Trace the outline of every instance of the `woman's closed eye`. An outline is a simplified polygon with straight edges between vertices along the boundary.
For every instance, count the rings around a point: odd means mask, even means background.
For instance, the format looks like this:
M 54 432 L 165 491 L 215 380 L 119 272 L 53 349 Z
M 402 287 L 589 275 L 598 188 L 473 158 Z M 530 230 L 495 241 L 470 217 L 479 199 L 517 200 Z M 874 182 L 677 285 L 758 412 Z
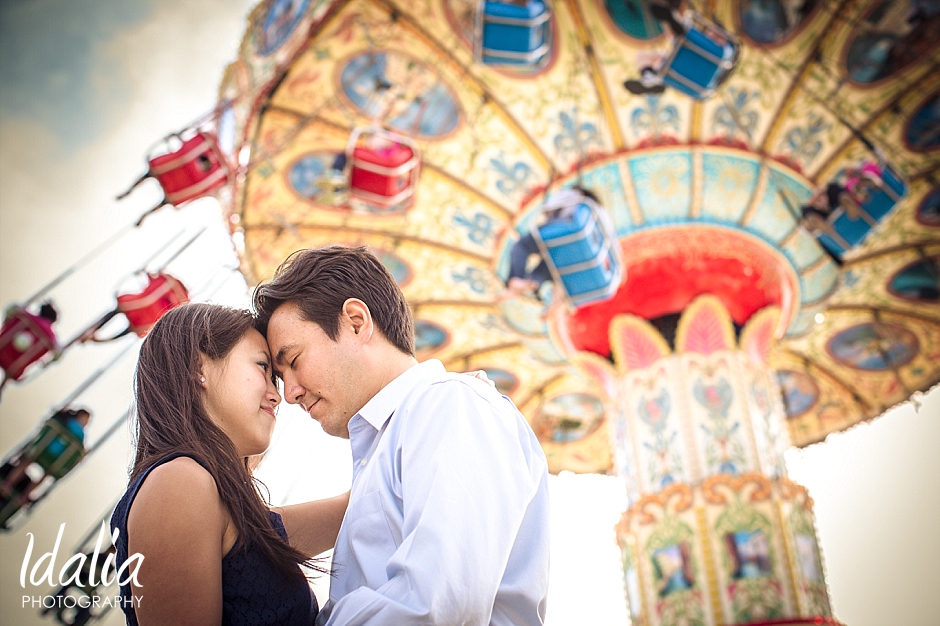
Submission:
M 257 364 L 261 366 L 263 371 L 268 374 L 271 381 L 277 388 L 281 379 L 280 373 L 272 367 L 270 363 L 266 361 L 259 361 Z
M 276 385 L 279 377 L 277 372 L 269 362 L 265 361 L 259 361 L 258 363 L 262 368 L 264 372 Z

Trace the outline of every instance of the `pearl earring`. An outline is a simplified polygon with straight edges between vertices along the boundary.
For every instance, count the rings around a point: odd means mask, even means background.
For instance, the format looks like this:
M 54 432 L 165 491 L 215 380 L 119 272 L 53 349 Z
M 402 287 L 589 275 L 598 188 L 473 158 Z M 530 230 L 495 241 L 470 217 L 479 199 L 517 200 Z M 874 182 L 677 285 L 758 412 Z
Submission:
M 205 377 L 203 375 L 200 379 L 201 384 L 202 383 L 205 383 L 206 381 Z

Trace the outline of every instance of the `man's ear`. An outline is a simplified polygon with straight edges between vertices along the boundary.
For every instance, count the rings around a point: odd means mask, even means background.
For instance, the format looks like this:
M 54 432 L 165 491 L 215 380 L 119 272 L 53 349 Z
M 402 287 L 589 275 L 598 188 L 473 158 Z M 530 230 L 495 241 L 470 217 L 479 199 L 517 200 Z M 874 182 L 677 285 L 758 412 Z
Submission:
M 344 302 L 343 309 L 343 316 L 341 320 L 341 325 L 345 325 L 363 340 L 367 341 L 371 338 L 374 327 L 370 311 L 367 305 L 361 300 L 354 298 L 349 298 Z

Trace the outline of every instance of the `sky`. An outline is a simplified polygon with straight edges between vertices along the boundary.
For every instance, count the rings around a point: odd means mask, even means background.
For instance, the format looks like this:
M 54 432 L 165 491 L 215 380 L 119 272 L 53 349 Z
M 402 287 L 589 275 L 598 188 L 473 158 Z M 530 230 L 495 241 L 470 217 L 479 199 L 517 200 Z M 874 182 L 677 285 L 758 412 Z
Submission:
M 244 0 L 3 0 L 0 4 L 0 306 L 24 300 L 89 251 L 128 224 L 160 197 L 152 181 L 119 203 L 113 198 L 143 171 L 145 151 L 156 140 L 213 108 L 224 66 L 235 57 L 251 3 Z M 940 392 L 928 395 L 919 413 L 907 404 L 883 418 L 806 449 L 788 453 L 790 477 L 808 487 L 815 500 L 819 537 L 836 615 L 848 625 L 940 624 L 940 533 L 935 532 L 940 518 Z M 552 478 L 552 561 L 548 622 L 549 626 L 626 624 L 628 620 L 613 527 L 626 504 L 623 487 L 615 477 L 563 475 Z M 204 225 L 208 230 L 166 269 L 193 287 L 210 285 L 195 296 L 243 306 L 247 289 L 240 275 L 225 268 L 236 261 L 214 202 L 208 199 L 177 210 L 163 209 L 51 292 L 60 309 L 60 335 L 70 337 L 110 307 L 114 292 L 164 242 L 182 231 L 191 234 Z M 86 531 L 100 524 L 124 488 L 132 452 L 128 430 L 122 426 L 42 503 L 22 529 L 0 536 L 0 624 L 49 624 L 33 609 L 21 608 L 21 596 L 45 594 L 46 588 L 22 590 L 18 579 L 30 534 L 38 552 L 50 552 L 61 524 L 65 523 L 58 565 L 62 564 Z M 294 407 L 281 408 L 273 447 L 259 471 L 276 505 L 327 496 L 347 490 L 351 477 L 348 442 L 330 438 Z M 117 345 L 79 345 L 52 367 L 24 384 L 7 386 L 0 403 L 0 453 L 12 451 L 73 388 L 130 342 Z M 78 400 L 95 412 L 86 441 L 93 446 L 130 404 L 133 355 L 127 355 Z M 122 624 L 120 613 L 111 612 L 104 624 Z M 325 580 L 319 580 L 315 591 L 325 601 Z

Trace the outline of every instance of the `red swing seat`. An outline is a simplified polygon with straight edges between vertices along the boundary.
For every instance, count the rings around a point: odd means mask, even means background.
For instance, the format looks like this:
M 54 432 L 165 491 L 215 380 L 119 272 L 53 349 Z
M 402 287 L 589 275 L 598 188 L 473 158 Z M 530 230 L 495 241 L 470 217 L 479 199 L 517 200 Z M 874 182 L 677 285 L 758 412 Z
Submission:
M 148 283 L 142 292 L 121 295 L 117 297 L 117 307 L 119 312 L 124 314 L 128 320 L 130 329 L 140 337 L 144 337 L 164 313 L 176 307 L 189 302 L 189 293 L 181 281 L 167 274 L 147 274 Z
M 177 150 L 148 159 L 148 175 L 155 178 L 163 189 L 166 203 L 178 206 L 197 198 L 204 196 L 226 184 L 230 177 L 230 170 L 213 134 L 205 131 L 197 131 L 193 137 L 184 141 Z
M 420 169 L 421 159 L 419 150 L 415 142 L 398 134 L 374 128 L 356 128 L 351 135 L 346 152 L 349 171 L 349 189 L 350 197 L 383 207 L 392 207 L 398 205 L 402 210 L 411 206 Z
M 16 306 L 11 311 L 0 329 L 0 364 L 8 379 L 20 380 L 28 367 L 46 355 L 58 352 L 58 344 L 50 321 Z

